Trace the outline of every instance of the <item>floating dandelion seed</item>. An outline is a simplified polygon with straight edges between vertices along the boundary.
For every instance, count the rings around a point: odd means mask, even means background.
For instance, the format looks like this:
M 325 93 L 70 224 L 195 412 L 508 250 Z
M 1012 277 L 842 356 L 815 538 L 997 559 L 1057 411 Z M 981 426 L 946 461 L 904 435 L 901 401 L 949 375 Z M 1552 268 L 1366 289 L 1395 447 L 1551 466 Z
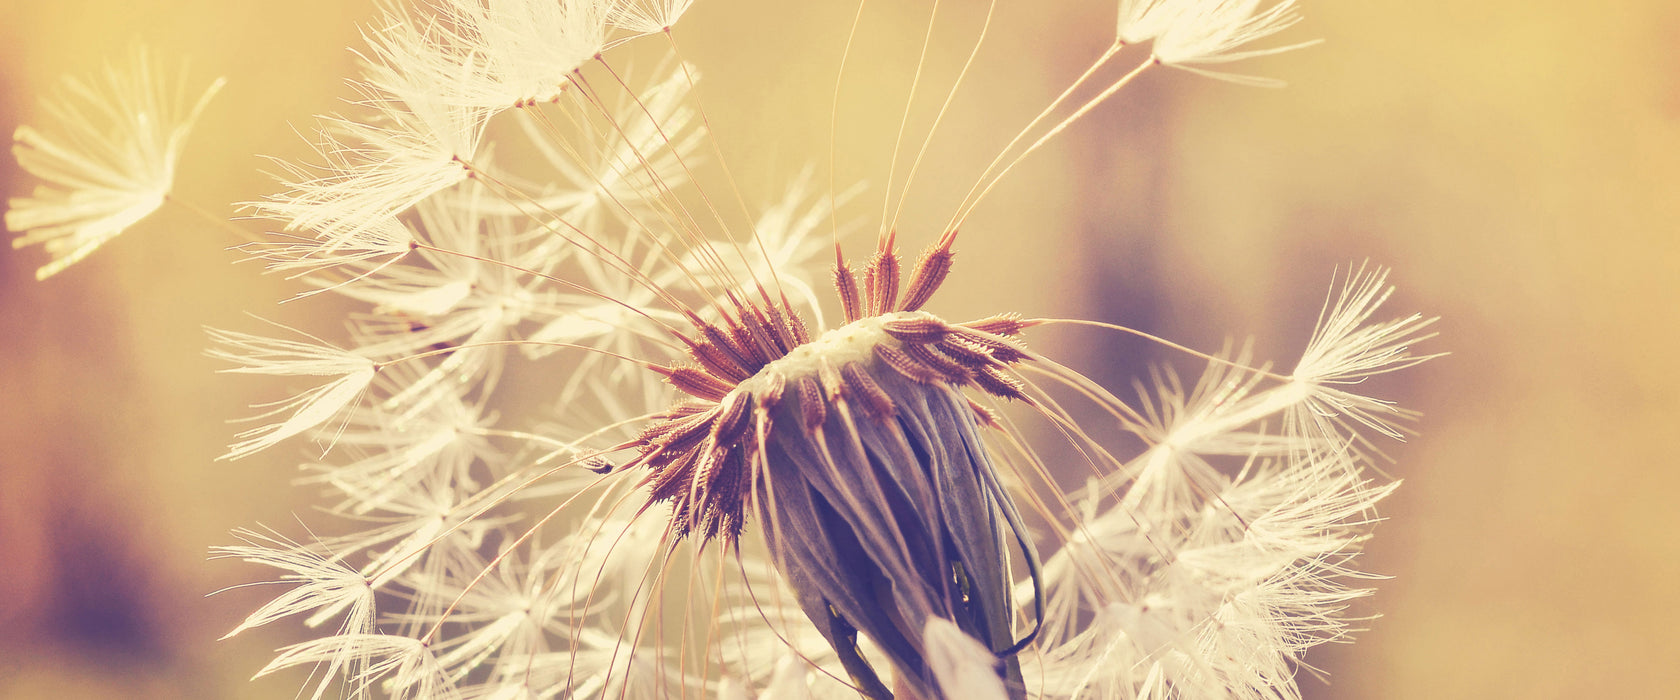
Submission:
M 325 489 L 330 511 L 363 529 L 304 543 L 248 532 L 217 553 L 277 568 L 292 587 L 234 631 L 299 614 L 311 627 L 342 619 L 338 632 L 286 648 L 261 673 L 297 666 L 325 667 L 312 695 L 472 698 L 865 697 L 875 700 L 1186 697 L 1297 698 L 1294 676 L 1306 648 L 1344 637 L 1356 556 L 1377 502 L 1394 487 L 1370 482 L 1367 431 L 1395 436 L 1406 412 L 1357 391 L 1358 381 L 1429 359 L 1411 352 L 1429 320 L 1370 321 L 1388 292 L 1383 270 L 1350 269 L 1292 374 L 1257 367 L 1246 349 L 1214 356 L 1191 386 L 1165 368 L 1130 401 L 1030 348 L 1025 335 L 1084 327 L 1133 332 L 1098 322 L 1006 315 L 952 322 L 928 310 L 955 266 L 960 228 L 1014 166 L 1156 64 L 1252 83 L 1205 67 L 1299 47 L 1247 48 L 1297 22 L 1293 0 L 1121 0 L 1114 44 L 997 154 L 928 249 L 906 267 L 889 201 L 871 257 L 858 264 L 815 232 L 848 197 L 813 197 L 805 174 L 740 239 L 729 235 L 730 205 L 695 177 L 703 148 L 717 148 L 696 92 L 700 72 L 681 58 L 672 29 L 690 0 L 437 0 L 411 8 L 389 3 L 368 36 L 358 114 L 325 118 L 318 167 L 289 166 L 285 192 L 254 206 L 288 231 L 245 250 L 311 286 L 360 303 L 347 346 L 212 330 L 234 372 L 317 378 L 318 386 L 274 405 L 267 424 L 242 433 L 227 457 L 242 457 L 300 435 L 336 449 L 311 454 L 305 482 Z M 558 423 L 545 424 L 500 413 L 508 376 L 526 384 L 511 351 L 520 349 L 557 387 Z M 608 58 L 617 45 L 664 39 L 674 55 L 649 81 Z M 1070 448 L 1063 464 L 1049 465 L 1017 420 L 1040 420 Z M 547 179 L 491 158 L 496 139 L 535 156 Z M 1153 43 L 1136 69 L 1105 79 L 1124 44 Z M 1125 457 L 1109 436 L 1118 428 L 1143 446 Z M 816 281 L 832 246 L 831 298 Z M 1075 417 L 1091 406 L 1107 418 L 1100 427 Z
M 13 134 L 13 152 L 21 168 L 51 185 L 37 187 L 31 196 L 9 198 L 4 225 L 20 235 L 11 242 L 16 249 L 42 243 L 54 260 L 36 270 L 37 280 L 53 276 L 159 209 L 174 185 L 176 164 L 194 122 L 225 81 L 219 78 L 189 103 L 185 75 L 168 77 L 147 49 L 137 44 L 125 64 L 105 66 L 101 81 L 89 82 L 66 77 L 58 95 L 42 103 L 48 126 L 43 130 L 21 125 Z

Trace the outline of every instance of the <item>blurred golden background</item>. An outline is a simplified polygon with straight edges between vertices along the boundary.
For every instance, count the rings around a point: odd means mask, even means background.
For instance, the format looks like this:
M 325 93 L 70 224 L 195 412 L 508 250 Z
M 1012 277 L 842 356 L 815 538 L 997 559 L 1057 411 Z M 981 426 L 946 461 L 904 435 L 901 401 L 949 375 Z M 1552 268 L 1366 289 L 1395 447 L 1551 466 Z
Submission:
M 1388 312 L 1440 315 L 1442 359 L 1379 383 L 1384 393 L 1423 413 L 1418 436 L 1390 451 L 1405 486 L 1389 502 L 1363 566 L 1392 577 L 1352 612 L 1375 616 L 1354 644 L 1317 649 L 1307 660 L 1329 674 L 1328 684 L 1301 674 L 1311 698 L 1672 697 L 1680 669 L 1680 531 L 1674 451 L 1680 403 L 1680 6 L 1664 0 L 1599 5 L 1558 0 L 1376 0 L 1360 3 L 1305 2 L 1306 21 L 1283 39 L 1325 38 L 1320 46 L 1235 67 L 1290 81 L 1286 90 L 1247 89 L 1165 69 L 1151 73 L 1019 169 L 970 220 L 953 280 L 935 310 L 957 317 L 1012 311 L 1126 323 L 1208 350 L 1230 337 L 1255 336 L 1260 356 L 1288 364 L 1304 343 L 1336 268 L 1367 259 L 1391 267 L 1399 291 Z M 301 677 L 246 681 L 280 645 L 300 638 L 294 622 L 217 643 L 268 591 L 204 594 L 266 573 L 205 556 L 232 528 L 262 523 L 295 533 L 313 515 L 307 490 L 292 488 L 293 454 L 284 447 L 242 462 L 216 462 L 249 403 L 273 398 L 275 388 L 224 375 L 203 354 L 203 325 L 252 329 L 247 312 L 332 333 L 326 304 L 275 305 L 292 288 L 223 250 L 226 235 L 168 208 L 54 280 L 34 282 L 39 249 L 0 255 L 0 698 L 292 698 Z M 272 189 L 255 154 L 297 157 L 312 114 L 335 110 L 370 1 L 235 3 L 194 0 L 18 2 L 8 1 L 0 31 L 0 130 L 37 119 L 35 100 L 64 74 L 88 75 L 139 36 L 165 56 L 190 57 L 196 79 L 230 78 L 188 144 L 177 194 L 223 213 Z M 806 162 L 822 162 L 835 66 L 852 10 L 848 3 L 702 0 L 677 29 L 686 57 L 705 71 L 704 102 L 748 202 L 767 203 Z M 1113 1 L 1043 4 L 1004 0 L 991 41 L 930 153 L 902 227 L 905 248 L 919 250 L 996 149 L 1111 41 Z M 874 2 L 841 94 L 842 180 L 868 178 L 873 186 L 848 213 L 872 218 L 929 4 Z M 1040 344 L 1118 389 L 1161 354 L 1141 344 L 1088 345 L 1089 338 L 1046 335 Z M 946 3 L 929 85 L 946 86 L 978 25 L 975 3 Z M 6 157 L 0 183 L 9 195 L 33 186 Z

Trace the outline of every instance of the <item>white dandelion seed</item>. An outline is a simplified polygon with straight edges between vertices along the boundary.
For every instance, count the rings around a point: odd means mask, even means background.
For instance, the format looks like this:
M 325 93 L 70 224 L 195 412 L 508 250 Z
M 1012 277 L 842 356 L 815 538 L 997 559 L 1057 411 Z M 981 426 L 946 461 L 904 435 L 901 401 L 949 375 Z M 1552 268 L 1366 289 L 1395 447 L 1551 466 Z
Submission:
M 41 243 L 53 260 L 37 269 L 36 279 L 45 279 L 60 272 L 160 208 L 174 185 L 177 163 L 188 134 L 207 104 L 226 82 L 219 78 L 192 101 L 184 69 L 171 77 L 146 48 L 137 44 L 125 64 L 105 66 L 99 80 L 65 79 L 55 97 L 41 101 L 47 126 L 44 130 L 22 125 L 14 132 L 12 152 L 23 170 L 48 183 L 37 187 L 30 196 L 9 198 L 5 226 L 20 235 L 12 241 L 14 249 Z
M 496 456 L 484 433 L 492 421 L 479 406 L 470 405 L 452 391 L 435 391 L 420 403 L 421 410 L 387 411 L 374 406 L 350 408 L 342 425 L 327 431 L 317 429 L 315 437 L 356 458 L 339 464 L 303 464 L 304 470 L 317 473 L 306 482 L 330 484 L 333 495 L 350 495 L 335 509 L 343 514 L 360 516 L 385 507 L 428 482 L 460 483 L 464 489 L 479 485 L 471 469 L 477 460 Z
M 240 432 L 239 439 L 221 459 L 236 459 L 253 454 L 329 421 L 347 409 L 366 391 L 378 372 L 377 364 L 366 356 L 328 345 L 322 341 L 308 342 L 263 337 L 240 332 L 206 329 L 212 341 L 220 346 L 209 350 L 209 356 L 240 365 L 221 372 L 278 376 L 332 377 L 330 381 L 288 399 L 261 406 L 269 410 L 251 420 L 280 418 L 279 422 Z
M 1333 300 L 1327 300 L 1317 327 L 1292 375 L 1294 389 L 1303 395 L 1302 403 L 1291 411 L 1291 424 L 1296 435 L 1343 440 L 1360 440 L 1356 425 L 1396 439 L 1402 437 L 1396 424 L 1410 415 L 1389 402 L 1358 394 L 1352 388 L 1375 376 L 1398 371 L 1440 356 L 1436 354 L 1413 354 L 1411 346 L 1435 336 L 1429 329 L 1436 319 L 1417 314 L 1379 323 L 1369 322 L 1378 307 L 1392 295 L 1394 289 L 1386 284 L 1387 270 L 1362 266 L 1348 271 L 1339 291 L 1333 290 Z
M 343 249 L 382 249 L 396 238 L 391 219 L 430 195 L 469 178 L 468 164 L 477 157 L 486 125 L 494 109 L 453 104 L 437 93 L 437 86 L 409 72 L 405 66 L 372 59 L 364 67 L 365 78 L 352 84 L 363 96 L 358 106 L 372 111 L 373 117 L 359 119 L 341 116 L 323 116 L 315 149 L 322 162 L 314 166 L 282 164 L 288 173 L 281 180 L 288 191 L 249 205 L 261 216 L 285 222 L 288 230 L 312 232 L 325 242 L 324 255 Z M 364 244 L 371 230 L 376 246 Z
M 1290 51 L 1316 44 L 1316 40 L 1269 48 L 1246 49 L 1242 47 L 1271 36 L 1298 23 L 1301 17 L 1293 0 L 1281 0 L 1261 10 L 1262 0 L 1162 0 L 1146 11 L 1136 31 L 1151 34 L 1153 55 L 1162 63 L 1213 78 L 1255 86 L 1280 86 L 1282 81 L 1213 70 L 1207 67 Z
M 311 613 L 305 624 L 314 627 L 345 613 L 343 629 L 349 631 L 367 631 L 372 629 L 375 599 L 373 587 L 361 574 L 321 548 L 301 545 L 277 536 L 241 529 L 234 534 L 247 544 L 212 548 L 212 556 L 234 558 L 288 571 L 277 584 L 297 582 L 296 587 L 255 611 L 223 638 L 231 637 L 245 630 L 270 623 L 296 614 Z
M 365 266 L 392 263 L 413 251 L 415 240 L 411 231 L 396 217 L 386 217 L 324 242 L 292 233 L 272 233 L 264 240 L 243 244 L 238 248 L 247 254 L 247 259 L 261 261 L 268 271 L 286 273 L 295 278 L 348 268 L 364 275 L 372 271 Z M 329 289 L 337 284 L 323 285 Z
M 297 614 L 311 613 L 304 623 L 313 628 L 335 618 L 342 617 L 337 634 L 354 637 L 374 631 L 376 595 L 375 584 L 324 547 L 298 544 L 276 535 L 268 535 L 249 530 L 238 530 L 234 533 L 245 545 L 212 547 L 212 558 L 230 557 L 290 572 L 274 583 L 297 585 L 253 613 L 223 638 Z M 366 657 L 347 645 L 330 649 L 323 643 L 321 653 L 312 661 L 325 667 L 313 698 L 321 698 L 340 672 L 353 675 L 361 672 Z
M 809 310 L 818 326 L 824 325 L 821 294 L 815 276 L 833 255 L 831 239 L 818 230 L 834 215 L 833 207 L 846 205 L 862 188 L 857 187 L 838 193 L 833 201 L 814 191 L 812 170 L 808 168 L 791 178 L 782 198 L 765 209 L 754 225 L 757 240 L 755 246 L 763 252 L 744 261 L 733 259 L 726 261 L 727 269 L 722 272 L 702 272 L 699 276 L 702 283 L 744 295 L 751 294 L 756 280 L 775 280 L 800 302 L 802 310 Z M 857 226 L 844 226 L 834 232 L 833 237 L 842 237 L 855 230 Z M 728 242 L 719 241 L 718 248 L 724 247 Z
M 441 700 L 460 697 L 455 687 L 448 681 L 431 650 L 421 640 L 399 635 L 372 634 L 342 634 L 304 642 L 283 648 L 274 660 L 258 672 L 257 678 L 291 667 L 329 664 L 346 655 L 366 661 L 351 672 L 346 680 L 347 689 L 355 697 L 366 697 L 379 686 L 392 698 L 436 699 Z M 312 700 L 319 700 L 330 687 L 323 682 L 312 696 Z
M 651 34 L 668 31 L 693 4 L 695 0 L 618 0 L 611 9 L 610 21 L 614 26 L 639 34 Z
M 1120 0 L 1117 18 L 1117 40 L 1125 44 L 1135 44 L 1153 40 L 1162 34 L 1184 7 L 1194 0 Z
M 379 26 L 366 34 L 375 63 L 400 71 L 408 84 L 426 89 L 430 97 L 441 104 L 497 111 L 519 105 L 554 100 L 568 87 L 571 74 L 605 48 L 614 0 L 428 0 L 418 12 L 387 1 Z

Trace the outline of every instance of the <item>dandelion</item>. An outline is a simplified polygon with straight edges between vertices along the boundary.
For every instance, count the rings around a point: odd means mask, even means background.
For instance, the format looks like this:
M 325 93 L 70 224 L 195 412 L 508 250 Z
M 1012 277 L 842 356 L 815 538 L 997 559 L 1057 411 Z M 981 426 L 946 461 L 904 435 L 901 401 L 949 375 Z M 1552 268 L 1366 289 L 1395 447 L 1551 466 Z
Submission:
M 14 249 L 41 243 L 53 259 L 36 270 L 37 280 L 57 274 L 160 208 L 174 185 L 176 165 L 188 135 L 203 109 L 225 82 L 217 78 L 193 101 L 184 74 L 170 78 L 149 51 L 137 43 L 126 64 L 106 65 L 98 82 L 66 77 L 56 98 L 41 102 L 49 127 L 44 131 L 21 125 L 13 134 L 13 153 L 22 169 L 50 184 L 37 187 L 31 196 L 9 198 L 4 225 L 20 235 L 12 241 Z
M 1296 23 L 1293 0 L 1127 0 L 1119 3 L 1116 42 L 1004 146 L 937 232 L 918 256 L 904 257 L 890 205 L 866 258 L 849 258 L 839 241 L 849 190 L 815 192 L 807 169 L 760 213 L 720 193 L 696 169 L 711 140 L 698 71 L 676 48 L 649 80 L 627 69 L 616 47 L 673 29 L 691 2 L 663 0 L 440 0 L 410 8 L 388 5 L 373 28 L 352 113 L 326 118 L 319 167 L 289 165 L 280 192 L 254 207 L 286 230 L 246 250 L 309 287 L 355 304 L 343 344 L 212 331 L 231 372 L 314 378 L 315 387 L 274 404 L 226 455 L 240 458 L 300 436 L 332 449 L 312 452 L 304 472 L 348 530 L 301 543 L 251 534 L 217 553 L 280 569 L 291 587 L 234 631 L 304 613 L 311 627 L 342 618 L 338 631 L 284 649 L 259 675 L 304 665 L 322 672 L 313 694 L 431 698 L 653 697 L 943 699 L 1202 697 L 1293 698 L 1305 650 L 1347 636 L 1346 603 L 1365 594 L 1354 561 L 1390 485 L 1371 480 L 1371 432 L 1396 437 L 1408 413 L 1362 391 L 1360 380 L 1418 364 L 1428 319 L 1372 320 L 1389 293 L 1384 270 L 1349 270 L 1291 374 L 1276 373 L 1240 344 L 1214 356 L 1181 349 L 1207 364 L 1194 382 L 1165 366 L 1128 399 L 1034 349 L 1041 333 L 1137 333 L 1108 323 L 1003 314 L 965 321 L 937 314 L 965 223 L 1016 165 L 1158 64 L 1229 78 L 1204 67 L 1294 48 L 1244 48 Z M 506 409 L 537 387 L 553 413 L 544 420 Z M 1131 71 L 1111 66 L 1126 44 L 1154 42 Z M 1059 440 L 1056 465 L 1030 424 Z M 529 154 L 515 165 L 494 154 Z

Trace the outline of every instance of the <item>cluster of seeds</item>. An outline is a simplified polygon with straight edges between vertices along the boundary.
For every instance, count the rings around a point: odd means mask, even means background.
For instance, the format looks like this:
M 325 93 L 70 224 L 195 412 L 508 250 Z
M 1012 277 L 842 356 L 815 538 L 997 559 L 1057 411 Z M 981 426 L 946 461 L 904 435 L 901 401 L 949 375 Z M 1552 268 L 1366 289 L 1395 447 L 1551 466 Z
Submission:
M 857 405 L 870 418 L 885 419 L 894 415 L 894 401 L 871 376 L 884 367 L 918 384 L 975 387 L 1003 399 L 1025 399 L 1019 383 L 1006 368 L 1029 357 L 1013 339 L 1027 326 L 1015 315 L 1002 315 L 955 325 L 918 309 L 929 300 L 952 267 L 951 235 L 923 254 L 914 268 L 903 300 L 899 301 L 900 267 L 893 236 L 887 236 L 863 272 L 862 286 L 839 252 L 833 277 L 848 323 L 812 340 L 802 319 L 784 299 L 777 302 L 760 287 L 760 299 L 737 303 L 735 315 L 715 324 L 690 315 L 699 339 L 682 337 L 695 364 L 651 367 L 689 397 L 622 447 L 640 450 L 629 466 L 649 467 L 650 503 L 672 503 L 671 531 L 680 537 L 698 533 L 706 540 L 720 537 L 732 543 L 740 532 L 760 439 L 773 428 L 771 416 L 789 391 L 799 398 L 800 418 L 807 430 L 818 430 L 835 404 Z M 991 423 L 990 411 L 972 401 L 968 402 L 983 423 Z

